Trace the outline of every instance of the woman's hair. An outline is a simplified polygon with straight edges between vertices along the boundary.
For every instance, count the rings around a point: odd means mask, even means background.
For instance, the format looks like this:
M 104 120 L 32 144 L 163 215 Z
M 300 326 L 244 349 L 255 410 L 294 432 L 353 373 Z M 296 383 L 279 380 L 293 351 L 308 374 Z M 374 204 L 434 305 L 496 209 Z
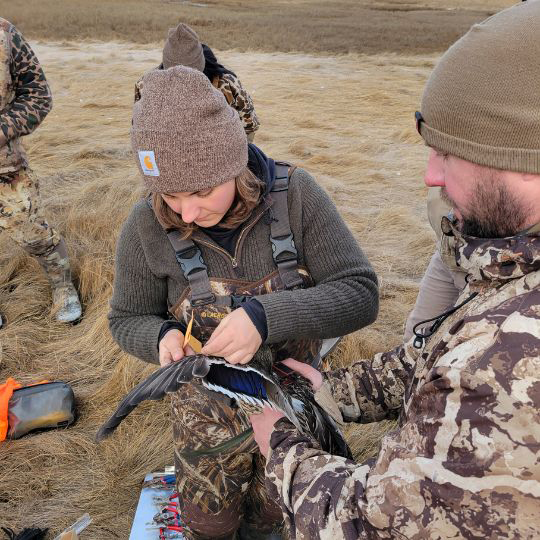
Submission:
M 200 44 L 202 45 L 205 61 L 205 66 L 203 72 L 208 78 L 212 82 L 216 76 L 220 76 L 224 74 L 230 74 L 236 76 L 234 72 L 231 71 L 218 62 L 218 61 L 212 50 L 205 44 Z
M 223 228 L 234 229 L 244 222 L 250 215 L 253 210 L 260 202 L 264 194 L 265 184 L 258 178 L 247 167 L 235 178 L 236 190 L 235 197 L 231 206 L 218 225 Z M 198 227 L 195 223 L 188 224 L 183 221 L 180 215 L 173 211 L 164 200 L 160 193 L 152 193 L 151 197 L 152 203 L 152 207 L 157 218 L 162 227 L 167 230 L 176 229 L 182 232 L 182 238 L 189 238 Z

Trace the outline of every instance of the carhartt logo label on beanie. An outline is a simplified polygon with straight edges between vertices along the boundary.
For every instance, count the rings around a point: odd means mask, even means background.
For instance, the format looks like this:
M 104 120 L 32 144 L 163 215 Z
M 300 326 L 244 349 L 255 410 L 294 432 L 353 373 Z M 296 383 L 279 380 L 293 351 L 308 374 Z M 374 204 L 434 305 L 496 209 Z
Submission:
M 155 160 L 155 156 L 153 151 L 139 151 L 138 153 L 142 171 L 145 176 L 159 176 L 159 170 Z

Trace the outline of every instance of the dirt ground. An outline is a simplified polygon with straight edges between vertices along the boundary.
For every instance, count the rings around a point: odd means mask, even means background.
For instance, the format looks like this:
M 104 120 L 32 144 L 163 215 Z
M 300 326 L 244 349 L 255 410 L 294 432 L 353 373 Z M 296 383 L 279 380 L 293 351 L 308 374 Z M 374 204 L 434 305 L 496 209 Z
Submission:
M 0 381 L 12 375 L 25 383 L 45 378 L 70 381 L 78 397 L 79 420 L 68 430 L 47 432 L 0 444 L 0 524 L 18 529 L 31 525 L 49 526 L 53 537 L 87 511 L 95 521 L 83 536 L 92 540 L 127 539 L 143 475 L 172 462 L 168 403 L 150 403 L 138 408 L 111 439 L 98 446 L 93 441 L 94 433 L 122 396 L 153 369 L 121 352 L 109 334 L 106 317 L 113 279 L 114 247 L 119 227 L 142 191 L 128 143 L 134 80 L 160 61 L 159 46 L 112 42 L 45 42 L 35 43 L 35 50 L 45 70 L 54 94 L 54 109 L 39 129 L 25 141 L 34 170 L 40 178 L 43 204 L 51 221 L 66 238 L 85 309 L 84 319 L 76 326 L 66 328 L 49 319 L 50 289 L 36 262 L 0 235 L 0 310 L 9 322 L 0 333 Z M 332 365 L 343 365 L 400 343 L 404 320 L 415 299 L 420 278 L 434 247 L 434 236 L 425 217 L 425 188 L 421 179 L 427 151 L 415 131 L 413 114 L 419 107 L 423 85 L 439 54 L 351 53 L 338 56 L 302 53 L 218 51 L 220 60 L 236 71 L 253 97 L 262 126 L 255 140 L 270 156 L 292 162 L 310 170 L 331 195 L 377 271 L 381 286 L 381 310 L 377 323 L 348 337 L 332 358 Z M 373 452 L 387 424 L 353 428 L 348 435 L 359 460 Z

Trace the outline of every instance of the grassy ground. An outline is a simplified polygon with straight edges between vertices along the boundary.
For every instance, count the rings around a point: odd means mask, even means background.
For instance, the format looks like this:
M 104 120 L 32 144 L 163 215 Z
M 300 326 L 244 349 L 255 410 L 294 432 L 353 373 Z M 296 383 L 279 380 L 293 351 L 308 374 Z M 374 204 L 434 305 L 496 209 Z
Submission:
M 430 52 L 444 50 L 473 23 L 502 8 L 513 4 L 512 0 L 447 0 L 331 0 L 198 0 L 191 1 L 168 0 L 27 0 L 22 2 L 0 0 L 0 13 L 33 39 L 71 40 L 75 39 L 124 40 L 141 43 L 158 42 L 165 38 L 168 28 L 180 21 L 190 24 L 206 42 L 219 49 L 334 53 L 361 52 Z
M 50 290 L 36 262 L 0 235 L 0 312 L 7 316 L 8 324 L 0 333 L 0 381 L 12 375 L 25 382 L 46 378 L 71 382 L 78 399 L 79 421 L 66 431 L 52 431 L 0 444 L 0 525 L 16 528 L 34 524 L 51 527 L 54 535 L 88 511 L 95 522 L 83 537 L 93 540 L 127 539 L 143 474 L 171 463 L 171 435 L 167 403 L 147 403 L 132 414 L 112 438 L 98 447 L 93 442 L 94 433 L 124 394 L 154 369 L 124 354 L 111 339 L 106 320 L 113 279 L 114 247 L 119 227 L 141 193 L 140 182 L 130 150 L 129 133 L 134 80 L 159 61 L 160 47 L 125 43 L 39 43 L 35 47 L 52 87 L 56 106 L 37 132 L 25 140 L 31 163 L 41 181 L 43 205 L 50 219 L 66 238 L 86 312 L 78 326 L 63 328 L 49 318 Z M 414 129 L 413 112 L 418 108 L 423 84 L 439 55 L 435 54 L 392 53 L 332 55 L 221 51 L 218 56 L 237 73 L 253 97 L 262 125 L 255 141 L 270 155 L 308 168 L 327 189 L 375 267 L 381 282 L 381 310 L 377 323 L 348 337 L 332 358 L 332 365 L 344 365 L 400 343 L 403 323 L 415 299 L 419 279 L 434 248 L 434 237 L 425 218 L 425 190 L 422 179 L 426 150 Z M 14 20 L 31 35 L 61 39 L 51 13 L 56 13 L 61 24 L 60 2 L 27 0 L 23 7 L 0 2 L 3 15 Z M 350 428 L 349 439 L 359 460 L 374 452 L 387 425 L 368 425 Z M 380 14 L 389 6 L 407 15 L 414 4 L 378 3 Z M 480 2 L 470 4 L 477 11 L 495 9 L 494 3 Z M 309 10 L 322 4 L 293 2 L 292 7 Z M 64 13 L 73 30 L 82 15 Z M 99 18 L 87 16 L 85 28 L 94 28 Z M 455 0 L 450 7 L 465 8 L 470 16 L 469 6 Z M 167 9 L 189 8 L 183 4 L 162 4 Z M 90 12 L 105 4 L 84 2 Z M 243 9 L 244 3 L 229 4 L 232 9 Z M 57 7 L 44 15 L 42 6 Z M 33 7 L 35 22 L 28 14 Z
M 154 369 L 120 351 L 108 332 L 106 316 L 112 287 L 114 248 L 117 232 L 135 200 L 140 197 L 140 181 L 129 148 L 129 133 L 133 83 L 141 73 L 154 66 L 160 51 L 154 47 L 104 44 L 36 45 L 36 51 L 47 72 L 55 98 L 55 107 L 38 131 L 26 140 L 32 164 L 41 181 L 43 203 L 51 220 L 66 237 L 86 313 L 80 325 L 66 329 L 48 318 L 50 289 L 37 264 L 3 236 L 0 240 L 0 310 L 9 322 L 0 334 L 1 346 L 0 380 L 12 375 L 25 381 L 47 378 L 67 380 L 74 386 L 81 415 L 76 425 L 66 431 L 53 431 L 0 445 L 0 523 L 17 528 L 30 521 L 53 527 L 54 533 L 88 511 L 95 521 L 87 537 L 96 540 L 127 537 L 143 474 L 171 462 L 171 437 L 167 403 L 149 403 L 133 413 L 111 439 L 96 447 L 92 436 L 127 390 Z M 330 193 L 379 274 L 381 282 L 381 314 L 376 324 L 349 337 L 334 357 L 333 364 L 344 364 L 399 343 L 404 319 L 416 295 L 418 280 L 433 249 L 433 236 L 424 219 L 425 193 L 421 178 L 426 151 L 415 132 L 412 114 L 418 104 L 423 83 L 435 60 L 435 56 L 351 55 L 339 58 L 277 53 L 250 53 L 248 69 L 244 53 L 222 52 L 223 59 L 236 71 L 253 96 L 262 124 L 255 141 L 270 155 L 307 167 Z M 354 428 L 351 440 L 359 458 L 373 451 L 386 425 Z

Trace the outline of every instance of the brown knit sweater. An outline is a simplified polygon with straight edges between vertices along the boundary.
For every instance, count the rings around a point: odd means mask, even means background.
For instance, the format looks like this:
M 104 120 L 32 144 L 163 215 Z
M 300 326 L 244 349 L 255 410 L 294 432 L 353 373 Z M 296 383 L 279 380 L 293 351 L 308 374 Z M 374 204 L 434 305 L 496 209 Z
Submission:
M 378 289 L 376 276 L 367 259 L 326 193 L 305 170 L 296 169 L 291 177 L 288 198 L 290 221 L 300 265 L 307 267 L 316 285 L 311 288 L 267 294 L 257 297 L 265 311 L 268 329 L 267 343 L 275 343 L 290 339 L 335 337 L 352 332 L 373 322 L 378 313 Z M 158 363 L 158 336 L 169 309 L 178 300 L 184 289 L 188 286 L 166 235 L 146 201 L 142 201 L 136 204 L 122 229 L 117 246 L 115 279 L 109 322 L 113 337 L 125 351 L 146 361 Z M 272 256 L 269 221 L 263 218 L 250 230 L 237 253 L 238 268 L 233 268 L 229 257 L 205 245 L 199 245 L 210 277 L 258 281 L 276 270 Z M 215 243 L 198 230 L 192 239 L 204 238 L 205 242 Z

